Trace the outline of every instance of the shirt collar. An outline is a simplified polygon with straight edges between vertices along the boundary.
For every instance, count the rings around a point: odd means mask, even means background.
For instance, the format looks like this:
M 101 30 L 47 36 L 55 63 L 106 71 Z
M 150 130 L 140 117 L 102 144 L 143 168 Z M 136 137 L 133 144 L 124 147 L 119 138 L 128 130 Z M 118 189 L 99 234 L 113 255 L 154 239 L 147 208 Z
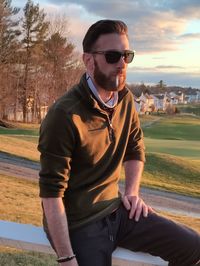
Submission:
M 111 109 L 115 107 L 117 105 L 118 101 L 118 92 L 113 92 L 113 96 L 109 101 L 105 103 L 102 99 L 95 86 L 92 80 L 88 74 L 86 74 L 86 79 L 88 86 L 94 95 L 103 105 L 104 106 L 107 108 L 111 108 Z

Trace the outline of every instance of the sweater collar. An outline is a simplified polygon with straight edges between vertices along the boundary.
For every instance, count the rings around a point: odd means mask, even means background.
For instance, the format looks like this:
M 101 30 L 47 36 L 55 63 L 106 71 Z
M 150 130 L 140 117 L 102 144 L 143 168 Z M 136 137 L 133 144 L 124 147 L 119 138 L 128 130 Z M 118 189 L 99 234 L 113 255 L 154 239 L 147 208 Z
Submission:
M 86 72 L 81 78 L 80 82 L 78 87 L 79 87 L 78 93 L 79 91 L 81 97 L 94 108 L 105 110 L 106 109 L 104 105 L 96 98 L 94 94 L 89 87 L 86 78 Z M 118 92 L 118 101 L 115 107 L 119 104 L 128 92 L 129 91 L 128 88 L 124 87 L 124 89 Z
M 105 108 L 113 109 L 111 108 L 113 108 L 117 105 L 118 101 L 118 92 L 116 91 L 113 93 L 113 97 L 108 102 L 104 102 L 101 97 L 96 88 L 92 80 L 88 74 L 86 74 L 86 79 L 88 86 L 98 101 L 100 101 L 103 106 L 104 104 Z

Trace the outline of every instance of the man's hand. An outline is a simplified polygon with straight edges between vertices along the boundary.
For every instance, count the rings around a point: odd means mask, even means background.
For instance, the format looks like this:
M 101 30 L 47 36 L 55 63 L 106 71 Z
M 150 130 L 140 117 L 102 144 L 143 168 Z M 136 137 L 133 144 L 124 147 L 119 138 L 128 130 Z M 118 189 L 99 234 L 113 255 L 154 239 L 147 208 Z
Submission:
M 144 217 L 147 217 L 149 212 L 153 212 L 153 209 L 149 206 L 145 204 L 145 203 L 140 197 L 136 196 L 128 195 L 124 195 L 122 199 L 122 201 L 126 209 L 129 210 L 129 218 L 132 219 L 135 217 L 135 221 L 138 221 L 142 213 Z

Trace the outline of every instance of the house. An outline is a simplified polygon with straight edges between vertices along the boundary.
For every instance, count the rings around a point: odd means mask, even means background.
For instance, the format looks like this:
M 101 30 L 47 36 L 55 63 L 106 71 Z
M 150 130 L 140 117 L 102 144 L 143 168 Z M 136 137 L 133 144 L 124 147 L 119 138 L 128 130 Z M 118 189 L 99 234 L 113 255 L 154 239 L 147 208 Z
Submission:
M 17 109 L 15 106 L 16 105 L 8 105 L 6 109 L 6 116 L 8 121 L 12 121 L 23 122 L 23 113 L 22 108 L 20 105 Z M 39 110 L 36 111 L 39 112 L 40 120 L 43 120 L 46 115 L 48 110 L 48 106 L 47 105 L 41 106 Z M 26 122 L 31 123 L 29 122 L 33 122 L 34 118 L 34 114 L 33 114 L 31 106 L 27 105 L 27 117 Z
M 153 103 L 153 98 L 149 96 L 146 92 L 144 95 L 143 91 L 140 97 L 140 113 L 145 114 L 147 114 L 151 112 L 152 111 L 151 106 Z
M 166 97 L 162 94 L 152 94 L 151 96 L 154 98 L 154 102 L 155 110 L 156 111 L 164 110 L 165 103 L 164 102 L 164 97 Z
M 194 91 L 190 91 L 190 93 L 185 95 L 185 98 L 188 103 L 199 102 L 200 102 L 200 91 L 198 90 L 192 90 Z
M 176 92 L 173 91 L 169 93 L 169 96 L 171 100 L 170 101 L 170 102 L 173 106 L 173 104 L 177 105 L 176 104 L 184 103 L 184 97 L 185 99 L 184 94 L 184 93 L 180 91 Z
M 140 106 L 141 108 L 140 104 L 140 100 L 141 102 L 140 98 L 139 98 L 134 95 L 134 99 L 136 111 L 139 113 L 140 113 L 140 108 L 141 110 Z

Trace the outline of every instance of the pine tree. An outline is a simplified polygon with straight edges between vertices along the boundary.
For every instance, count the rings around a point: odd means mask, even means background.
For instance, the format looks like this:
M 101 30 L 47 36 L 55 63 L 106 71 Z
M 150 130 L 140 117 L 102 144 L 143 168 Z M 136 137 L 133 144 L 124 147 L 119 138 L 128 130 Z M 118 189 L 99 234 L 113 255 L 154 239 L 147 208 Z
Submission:
M 35 4 L 30 0 L 28 0 L 23 10 L 24 11 L 24 15 L 22 28 L 22 32 L 24 37 L 22 40 L 24 55 L 24 70 L 23 85 L 21 97 L 21 101 L 23 109 L 23 121 L 26 122 L 27 120 L 27 101 L 31 96 L 34 101 L 34 87 L 31 83 L 31 75 L 33 74 L 34 66 L 34 59 L 40 52 L 44 42 L 47 36 L 48 27 L 49 23 L 45 19 L 46 14 L 39 8 L 39 4 Z
M 70 67 L 74 62 L 72 59 L 72 56 L 74 48 L 73 44 L 67 41 L 67 38 L 62 36 L 59 32 L 56 32 L 51 35 L 49 39 L 45 42 L 44 51 L 44 55 L 46 64 L 45 66 L 46 70 L 49 74 L 49 77 L 51 77 L 51 85 L 49 93 L 49 104 L 50 104 L 58 97 L 63 94 L 66 89 L 67 85 L 67 81 L 69 78 L 66 72 L 69 71 Z
M 17 27 L 19 23 L 19 19 L 14 19 L 14 16 L 19 12 L 19 8 L 15 8 L 11 7 L 11 0 L 0 0 L 0 64 L 4 64 L 9 63 L 14 54 L 17 42 L 17 36 L 20 35 L 20 31 Z
M 11 0 L 0 0 L 0 92 L 1 90 L 0 99 L 1 103 L 0 116 L 1 118 L 6 119 L 6 112 L 5 107 L 10 104 L 11 99 L 14 93 L 11 93 L 12 89 L 13 77 L 13 72 L 12 63 L 14 59 L 15 53 L 18 47 L 18 36 L 20 35 L 20 31 L 17 27 L 19 24 L 19 18 L 15 18 L 20 9 L 11 7 Z

